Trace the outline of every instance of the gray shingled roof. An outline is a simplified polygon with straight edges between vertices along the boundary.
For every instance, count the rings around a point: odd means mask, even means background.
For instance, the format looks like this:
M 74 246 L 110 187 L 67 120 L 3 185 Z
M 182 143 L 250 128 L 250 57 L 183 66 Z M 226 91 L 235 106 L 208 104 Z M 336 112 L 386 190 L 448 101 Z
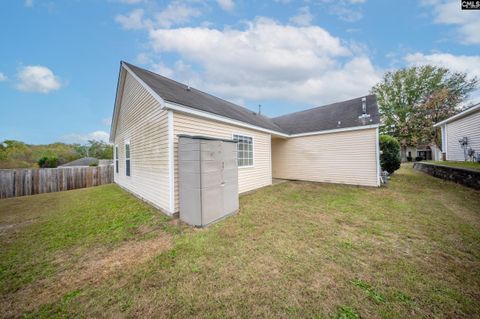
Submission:
M 361 97 L 350 100 L 319 107 L 274 118 L 270 118 L 256 113 L 250 110 L 193 88 L 189 88 L 185 85 L 147 70 L 138 67 L 128 63 L 122 62 L 155 92 L 166 101 L 172 102 L 246 123 L 286 134 L 295 134 L 358 126 L 363 125 L 358 118 L 362 113 L 362 106 Z M 367 111 L 371 117 L 371 121 L 365 124 L 378 124 L 380 120 L 375 96 L 369 95 L 367 99 Z
M 380 121 L 380 114 L 379 114 L 375 95 L 366 95 L 367 111 L 371 118 L 364 124 L 359 118 L 362 113 L 362 98 L 357 98 L 327 105 L 306 110 L 281 116 L 271 119 L 275 123 L 290 134 L 296 134 L 319 131 L 361 126 L 367 124 L 378 124 Z
M 282 132 L 284 131 L 274 123 L 267 117 L 258 114 L 246 108 L 234 104 L 193 88 L 187 89 L 186 85 L 146 70 L 124 62 L 135 74 L 139 77 L 156 93 L 166 101 L 172 102 L 236 120 L 267 129 Z

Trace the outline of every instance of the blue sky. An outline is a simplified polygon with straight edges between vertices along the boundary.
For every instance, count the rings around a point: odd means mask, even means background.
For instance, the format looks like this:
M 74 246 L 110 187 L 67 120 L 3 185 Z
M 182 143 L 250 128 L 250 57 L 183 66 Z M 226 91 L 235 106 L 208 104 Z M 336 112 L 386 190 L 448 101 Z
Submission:
M 271 117 L 341 100 L 365 95 L 387 70 L 407 66 L 427 63 L 444 66 L 480 77 L 480 11 L 461 11 L 459 1 L 451 0 L 398 1 L 342 0 L 293 1 L 281 0 L 263 2 L 224 0 L 215 1 L 91 0 L 59 1 L 49 0 L 3 1 L 0 5 L 0 40 L 0 140 L 15 139 L 29 143 L 84 142 L 88 139 L 107 139 L 109 130 L 120 60 L 128 61 L 255 110 L 260 103 L 263 113 Z M 480 96 L 475 93 L 472 102 Z

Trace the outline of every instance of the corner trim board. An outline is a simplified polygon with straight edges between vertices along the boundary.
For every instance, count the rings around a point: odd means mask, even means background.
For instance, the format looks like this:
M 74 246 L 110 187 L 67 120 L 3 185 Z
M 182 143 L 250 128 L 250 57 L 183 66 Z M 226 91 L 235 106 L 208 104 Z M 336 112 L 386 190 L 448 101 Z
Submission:
M 376 163 L 377 181 L 377 186 L 380 186 L 380 178 L 381 180 L 380 174 L 381 170 L 380 165 L 380 154 L 379 135 L 379 129 L 377 126 L 376 131 L 375 138 L 376 156 Z
M 168 110 L 167 116 L 168 122 L 168 155 L 169 161 L 168 159 L 169 175 L 169 206 L 170 212 L 172 215 L 175 211 L 175 191 L 174 168 L 174 122 L 173 111 Z

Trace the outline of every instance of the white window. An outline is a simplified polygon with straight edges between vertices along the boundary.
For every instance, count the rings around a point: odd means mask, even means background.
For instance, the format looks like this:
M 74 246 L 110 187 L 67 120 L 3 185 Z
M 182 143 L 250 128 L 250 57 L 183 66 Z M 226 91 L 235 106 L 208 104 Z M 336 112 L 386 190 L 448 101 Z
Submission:
M 118 173 L 119 173 L 119 158 L 118 149 L 118 145 L 115 145 L 115 150 L 114 148 L 115 156 L 115 172 Z
M 128 140 L 125 144 L 125 158 L 126 172 L 126 176 L 130 176 L 131 171 L 130 170 L 130 166 L 131 162 L 130 157 L 130 143 Z
M 234 133 L 233 138 L 237 143 L 238 166 L 239 167 L 244 167 L 253 166 L 253 138 L 249 136 L 239 135 L 235 134 Z

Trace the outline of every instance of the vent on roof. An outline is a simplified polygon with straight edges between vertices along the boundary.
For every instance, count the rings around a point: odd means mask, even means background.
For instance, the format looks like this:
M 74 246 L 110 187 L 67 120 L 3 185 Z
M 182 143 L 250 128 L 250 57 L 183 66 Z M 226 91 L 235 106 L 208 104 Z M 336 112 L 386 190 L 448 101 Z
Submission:
M 367 124 L 367 123 L 372 121 L 370 118 L 370 114 L 367 113 L 367 106 L 366 97 L 364 97 L 361 99 L 362 103 L 362 115 L 359 116 L 359 118 L 363 125 Z
M 191 91 L 191 87 L 188 85 L 187 84 L 186 91 Z

